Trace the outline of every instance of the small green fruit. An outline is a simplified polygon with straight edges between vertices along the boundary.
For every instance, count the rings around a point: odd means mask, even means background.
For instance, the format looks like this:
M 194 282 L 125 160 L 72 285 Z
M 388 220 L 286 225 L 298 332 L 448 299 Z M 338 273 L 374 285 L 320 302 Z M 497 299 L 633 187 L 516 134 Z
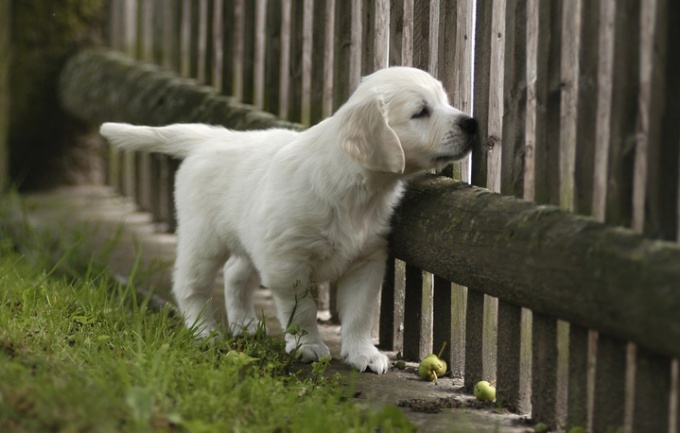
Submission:
M 496 388 L 487 381 L 480 381 L 475 385 L 474 390 L 474 394 L 477 399 L 481 401 L 494 401 L 496 398 Z
M 420 364 L 418 369 L 418 373 L 421 378 L 425 380 L 432 381 L 436 381 L 438 377 L 442 376 L 446 373 L 447 369 L 447 365 L 445 361 L 441 360 L 436 354 L 430 354 L 423 359 Z

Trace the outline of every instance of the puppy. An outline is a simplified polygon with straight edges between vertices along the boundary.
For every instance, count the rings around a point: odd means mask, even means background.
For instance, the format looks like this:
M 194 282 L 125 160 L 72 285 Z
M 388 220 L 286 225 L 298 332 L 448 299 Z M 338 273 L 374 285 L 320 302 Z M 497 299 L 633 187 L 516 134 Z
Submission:
M 302 132 L 280 129 L 240 132 L 202 124 L 177 124 L 161 127 L 134 126 L 120 123 L 103 123 L 100 133 L 120 149 L 166 153 L 184 159 L 176 175 L 175 197 L 178 223 L 178 248 L 174 272 L 173 293 L 188 326 L 196 327 L 199 336 L 206 336 L 217 329 L 211 307 L 211 291 L 218 268 L 224 266 L 225 299 L 229 326 L 234 333 L 255 331 L 258 320 L 253 307 L 253 292 L 261 284 L 271 289 L 281 324 L 285 326 L 290 319 L 302 329 L 301 338 L 286 334 L 286 351 L 298 350 L 299 358 L 308 362 L 330 354 L 320 337 L 316 322 L 316 306 L 312 297 L 302 295 L 316 282 L 337 281 L 337 304 L 341 321 L 342 355 L 346 362 L 360 371 L 368 369 L 380 374 L 388 371 L 388 358 L 372 344 L 371 331 L 386 260 L 386 239 L 393 210 L 402 195 L 404 179 L 424 170 L 441 168 L 468 155 L 477 126 L 476 120 L 450 106 L 442 84 L 424 71 L 405 67 L 394 67 L 378 71 L 364 78 L 352 96 L 333 116 Z

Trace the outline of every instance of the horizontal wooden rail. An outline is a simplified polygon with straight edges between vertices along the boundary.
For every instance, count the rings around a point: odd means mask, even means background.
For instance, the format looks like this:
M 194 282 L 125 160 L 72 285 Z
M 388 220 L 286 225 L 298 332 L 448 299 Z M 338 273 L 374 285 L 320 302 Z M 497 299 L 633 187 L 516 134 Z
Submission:
M 302 125 L 286 121 L 249 105 L 240 103 L 235 99 L 221 95 L 213 88 L 199 85 L 194 79 L 181 78 L 154 65 L 142 64 L 117 52 L 102 50 L 92 50 L 78 53 L 69 60 L 62 71 L 59 84 L 60 100 L 64 108 L 75 117 L 94 124 L 112 121 L 151 125 L 197 122 L 221 125 L 238 130 L 275 128 L 302 129 Z
M 668 355 L 680 357 L 680 245 L 647 239 L 628 230 L 609 226 L 562 210 L 492 193 L 487 190 L 433 175 L 416 178 L 411 183 L 395 218 L 391 242 L 395 257 L 454 282 L 474 287 L 508 302 L 629 340 Z M 92 51 L 78 54 L 69 61 L 62 74 L 60 88 L 62 104 L 70 113 L 88 122 L 124 121 L 142 124 L 164 124 L 176 122 L 200 122 L 225 125 L 233 129 L 252 129 L 276 127 L 301 127 L 218 94 L 213 90 L 112 53 Z
M 546 206 L 490 192 L 485 189 L 433 175 L 426 175 L 411 182 L 394 221 L 391 242 L 393 253 L 398 258 L 454 282 L 476 288 L 507 302 L 579 325 L 608 333 L 672 356 L 680 356 L 680 244 L 647 239 L 627 229 L 605 225 L 591 218 L 576 215 L 553 206 Z

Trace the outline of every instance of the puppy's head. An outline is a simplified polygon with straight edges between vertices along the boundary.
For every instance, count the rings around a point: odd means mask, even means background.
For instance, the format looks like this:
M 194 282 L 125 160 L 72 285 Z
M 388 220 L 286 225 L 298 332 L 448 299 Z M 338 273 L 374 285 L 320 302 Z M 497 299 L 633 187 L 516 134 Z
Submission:
M 469 153 L 478 124 L 474 119 L 451 106 L 441 83 L 425 71 L 406 67 L 393 67 L 380 70 L 364 78 L 355 92 L 337 114 L 340 120 L 339 137 L 341 145 L 345 151 L 367 169 L 377 171 L 408 174 L 432 168 L 440 169 L 452 162 L 463 158 Z

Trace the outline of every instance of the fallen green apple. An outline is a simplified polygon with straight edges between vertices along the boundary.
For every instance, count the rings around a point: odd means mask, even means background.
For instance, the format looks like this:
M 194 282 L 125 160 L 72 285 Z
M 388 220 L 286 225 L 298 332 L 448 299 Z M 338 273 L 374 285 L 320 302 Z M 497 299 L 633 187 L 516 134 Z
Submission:
M 447 365 L 445 361 L 441 360 L 436 354 L 430 354 L 423 359 L 420 364 L 418 369 L 418 373 L 421 378 L 425 380 L 432 381 L 436 381 L 438 377 L 442 376 L 446 373 L 447 369 Z
M 477 399 L 481 401 L 494 401 L 496 398 L 496 389 L 492 384 L 487 381 L 480 381 L 475 385 L 474 390 L 474 394 Z

